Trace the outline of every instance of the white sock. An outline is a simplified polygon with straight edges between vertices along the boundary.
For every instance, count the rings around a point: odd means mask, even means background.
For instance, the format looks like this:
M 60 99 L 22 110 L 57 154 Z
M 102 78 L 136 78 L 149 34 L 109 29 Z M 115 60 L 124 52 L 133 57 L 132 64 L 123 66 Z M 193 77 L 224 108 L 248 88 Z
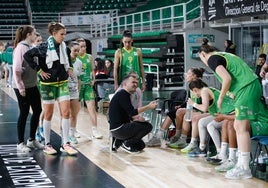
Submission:
M 70 123 L 69 119 L 66 119 L 62 118 L 62 125 L 61 123 L 62 130 L 62 134 L 63 144 L 66 144 L 68 141 L 69 133 L 69 129 Z
M 97 131 L 97 126 L 92 126 L 92 131 Z
M 236 155 L 237 159 L 237 166 L 241 166 L 241 154 L 240 150 L 237 150 L 237 157 Z
M 197 144 L 198 139 L 197 138 L 193 138 L 192 136 L 190 143 L 190 144 L 194 145 L 198 145 Z
M 61 141 L 61 145 L 64 145 L 63 135 L 62 126 L 60 128 L 60 133 Z
M 229 160 L 231 160 L 235 162 L 236 162 L 237 158 L 236 159 L 237 148 L 229 148 Z
M 241 164 L 245 170 L 248 170 L 249 168 L 250 156 L 250 152 L 241 152 L 240 156 L 241 158 Z
M 51 126 L 51 121 L 44 120 L 43 123 L 44 136 L 45 140 L 45 144 L 51 143 L 50 142 L 50 138 Z
M 186 144 L 187 135 L 181 134 L 180 139 L 181 140 L 185 142 Z
M 74 127 L 70 127 L 70 136 L 74 137 L 75 131 L 76 133 L 76 128 Z
M 199 146 L 200 150 L 204 151 L 206 147 L 206 144 L 200 143 Z
M 223 142 L 221 144 L 221 149 L 219 155 L 225 159 L 227 158 L 227 154 L 228 144 L 229 143 Z

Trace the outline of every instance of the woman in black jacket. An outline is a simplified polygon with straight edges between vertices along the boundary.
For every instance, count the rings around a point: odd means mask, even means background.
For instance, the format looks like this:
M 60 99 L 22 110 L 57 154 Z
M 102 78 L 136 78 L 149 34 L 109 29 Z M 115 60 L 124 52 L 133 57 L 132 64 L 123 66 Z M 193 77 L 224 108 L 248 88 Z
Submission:
M 54 105 L 56 99 L 59 103 L 59 105 L 61 116 L 62 144 L 64 144 L 60 147 L 60 151 L 68 153 L 70 155 L 77 154 L 77 151 L 70 146 L 68 139 L 69 135 L 70 117 L 70 99 L 68 85 L 68 77 L 73 75 L 72 69 L 72 65 L 70 62 L 70 55 L 67 51 L 66 45 L 63 40 L 66 35 L 66 29 L 64 25 L 60 23 L 51 22 L 48 26 L 48 29 L 50 36 L 45 43 L 40 44 L 40 46 L 34 48 L 28 51 L 24 56 L 25 60 L 29 63 L 31 67 L 37 71 L 40 78 L 40 91 L 43 103 L 44 117 L 43 125 L 45 141 L 45 145 L 44 152 L 51 155 L 57 153 L 50 143 L 50 139 L 51 121 L 53 113 Z M 33 61 L 36 56 L 38 59 L 38 63 Z

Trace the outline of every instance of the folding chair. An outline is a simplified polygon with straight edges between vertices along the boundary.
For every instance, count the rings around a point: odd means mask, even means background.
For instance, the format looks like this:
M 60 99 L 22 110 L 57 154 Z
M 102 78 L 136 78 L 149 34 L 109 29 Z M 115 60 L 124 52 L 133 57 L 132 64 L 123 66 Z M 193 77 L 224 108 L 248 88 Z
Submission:
M 252 141 L 256 141 L 257 143 L 255 151 L 253 154 L 253 156 L 251 164 L 251 170 L 253 175 L 257 174 L 256 173 L 257 168 L 259 161 L 258 162 L 258 157 L 260 154 L 263 148 L 264 147 L 266 151 L 267 154 L 268 152 L 268 147 L 267 149 L 268 143 L 268 136 L 255 136 L 251 138 Z
M 159 100 L 160 107 L 153 110 L 151 119 L 152 118 L 153 120 L 155 118 L 156 120 L 154 128 L 152 132 L 155 133 L 160 127 L 164 118 L 165 118 L 167 113 L 175 109 L 176 106 L 180 106 L 180 107 L 185 109 L 188 96 L 188 94 L 187 90 L 183 89 L 179 89 L 179 90 L 174 91 L 170 94 L 170 98 L 169 99 L 163 98 L 156 98 L 156 100 Z M 175 120 L 172 120 L 175 127 Z
M 114 80 L 110 78 L 107 78 L 107 76 L 98 75 L 98 77 L 96 76 L 95 78 L 95 82 L 93 88 L 93 89 L 95 96 L 95 101 L 96 111 L 98 111 L 102 113 L 103 113 L 103 102 L 109 101 L 108 96 L 113 92 L 112 89 L 108 88 L 105 91 L 105 96 L 104 98 L 100 97 L 98 89 L 98 85 L 101 84 L 108 83 L 113 84 L 114 82 Z M 97 104 L 100 103 L 100 105 Z
M 266 104 L 268 107 L 268 80 L 262 80 L 262 84 L 263 88 L 262 91 L 263 89 L 263 96 Z

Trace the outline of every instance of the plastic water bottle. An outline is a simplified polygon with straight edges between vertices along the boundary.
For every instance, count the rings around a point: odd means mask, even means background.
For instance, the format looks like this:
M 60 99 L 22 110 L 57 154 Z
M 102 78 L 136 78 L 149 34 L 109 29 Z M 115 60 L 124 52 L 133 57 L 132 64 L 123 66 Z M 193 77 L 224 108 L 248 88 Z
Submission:
M 193 106 L 188 103 L 187 102 L 186 112 L 184 117 L 185 121 L 189 121 L 188 122 L 192 121 L 192 116 Z
M 268 179 L 268 172 L 267 174 L 268 170 L 268 154 L 266 154 L 266 158 L 267 157 L 265 161 L 266 165 L 266 174 L 265 181 L 267 181 Z
M 265 179 L 266 173 L 266 163 L 267 157 L 263 151 L 261 151 L 259 156 L 258 157 L 257 172 L 257 177 L 261 179 Z

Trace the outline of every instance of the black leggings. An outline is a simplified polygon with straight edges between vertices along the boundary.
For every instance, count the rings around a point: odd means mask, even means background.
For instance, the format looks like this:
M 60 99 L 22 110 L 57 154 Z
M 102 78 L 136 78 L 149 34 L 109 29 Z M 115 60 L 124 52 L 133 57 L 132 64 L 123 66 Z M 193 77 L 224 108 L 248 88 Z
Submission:
M 15 93 L 17 97 L 19 106 L 20 112 L 17 123 L 17 125 L 18 143 L 20 143 L 24 142 L 24 136 L 27 118 L 29 113 L 30 107 L 32 108 L 32 113 L 33 111 L 30 121 L 30 139 L 35 139 L 35 136 L 36 130 L 38 126 L 39 121 L 39 117 L 41 113 L 42 110 L 41 103 L 40 95 L 37 87 L 33 87 L 31 88 L 26 88 L 26 95 L 24 98 L 19 92 L 19 90 L 14 88 Z
M 177 109 L 176 109 L 169 111 L 167 114 L 167 115 L 172 121 L 175 126 L 176 126 L 176 120 L 175 122 L 176 117 L 176 113 Z
M 148 122 L 138 122 L 134 121 L 134 122 L 127 123 L 122 126 L 121 128 L 114 131 L 112 131 L 112 133 L 113 137 L 114 137 L 121 140 L 128 140 L 135 139 L 140 140 L 146 135 L 151 132 L 152 128 L 152 125 Z

